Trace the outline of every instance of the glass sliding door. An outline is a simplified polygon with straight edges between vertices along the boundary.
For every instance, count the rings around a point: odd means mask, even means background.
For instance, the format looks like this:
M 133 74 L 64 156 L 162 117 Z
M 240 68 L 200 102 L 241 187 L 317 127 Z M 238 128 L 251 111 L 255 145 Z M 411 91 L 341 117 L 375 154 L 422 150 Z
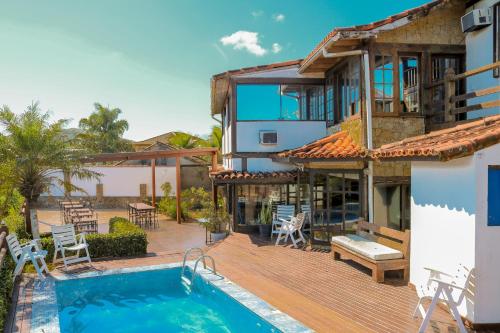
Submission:
M 351 223 L 358 221 L 361 216 L 361 176 L 359 172 L 314 172 L 310 179 L 313 183 L 312 189 L 313 195 L 312 199 L 313 207 L 313 241 L 328 241 L 332 234 L 339 231 L 344 230 L 349 227 Z

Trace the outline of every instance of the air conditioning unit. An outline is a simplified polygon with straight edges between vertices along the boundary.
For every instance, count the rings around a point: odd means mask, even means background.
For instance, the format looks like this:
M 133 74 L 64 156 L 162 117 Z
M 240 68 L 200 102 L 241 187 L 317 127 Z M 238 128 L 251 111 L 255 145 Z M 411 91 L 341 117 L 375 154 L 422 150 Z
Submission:
M 492 23 L 492 13 L 491 8 L 484 8 L 482 9 L 476 9 L 471 11 L 465 15 L 461 19 L 462 30 L 465 34 L 465 32 L 469 32 L 477 30 L 489 25 Z
M 277 143 L 278 138 L 277 133 L 278 132 L 270 130 L 266 130 L 264 131 L 260 131 L 259 135 L 260 139 L 260 144 L 265 145 L 276 145 Z

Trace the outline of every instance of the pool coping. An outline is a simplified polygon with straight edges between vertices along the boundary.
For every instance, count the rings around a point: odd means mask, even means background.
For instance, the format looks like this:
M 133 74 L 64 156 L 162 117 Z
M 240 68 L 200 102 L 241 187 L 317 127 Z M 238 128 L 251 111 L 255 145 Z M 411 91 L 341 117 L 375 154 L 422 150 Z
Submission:
M 32 301 L 31 333 L 60 333 L 57 299 L 55 288 L 55 282 L 57 281 L 97 277 L 101 276 L 158 270 L 183 267 L 181 262 L 174 263 L 114 269 L 73 274 L 66 274 L 58 276 L 49 276 L 44 279 L 39 279 L 35 280 Z M 211 270 L 198 266 L 197 271 L 202 279 L 208 282 L 228 295 L 282 332 L 293 333 L 310 333 L 315 331 L 307 327 L 297 320 L 282 312 L 247 290 L 236 284 L 219 273 L 214 274 Z M 193 270 L 194 261 L 189 261 L 185 264 Z

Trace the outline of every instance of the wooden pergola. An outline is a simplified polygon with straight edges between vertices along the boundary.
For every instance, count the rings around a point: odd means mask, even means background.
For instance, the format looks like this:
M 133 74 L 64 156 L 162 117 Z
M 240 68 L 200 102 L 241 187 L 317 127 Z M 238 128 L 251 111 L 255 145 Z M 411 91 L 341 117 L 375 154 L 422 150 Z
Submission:
M 177 214 L 177 222 L 181 223 L 181 157 L 207 156 L 211 156 L 211 164 L 212 170 L 217 170 L 217 158 L 218 148 L 197 148 L 195 149 L 163 150 L 134 152 L 112 153 L 99 154 L 90 156 L 84 159 L 85 163 L 109 162 L 114 161 L 141 160 L 151 159 L 152 185 L 152 205 L 156 207 L 156 158 L 176 158 L 176 192 Z M 217 201 L 217 196 L 216 189 L 213 188 L 214 203 Z

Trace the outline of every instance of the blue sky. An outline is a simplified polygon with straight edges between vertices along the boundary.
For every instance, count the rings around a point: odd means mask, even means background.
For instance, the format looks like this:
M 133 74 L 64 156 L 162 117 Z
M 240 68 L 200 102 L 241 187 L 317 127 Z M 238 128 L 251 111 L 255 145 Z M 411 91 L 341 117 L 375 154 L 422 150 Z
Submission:
M 8 105 L 16 112 L 20 112 L 33 100 L 39 100 L 43 109 L 49 109 L 55 118 L 71 118 L 75 127 L 80 118 L 88 116 L 93 109 L 94 102 L 121 108 L 131 127 L 125 136 L 132 139 L 142 139 L 172 130 L 180 130 L 202 134 L 207 133 L 214 123 L 209 114 L 210 100 L 210 76 L 231 69 L 305 57 L 333 27 L 368 23 L 427 2 L 423 0 L 349 0 L 286 1 L 186 0 L 152 0 L 22 1 L 0 0 L 0 105 Z

